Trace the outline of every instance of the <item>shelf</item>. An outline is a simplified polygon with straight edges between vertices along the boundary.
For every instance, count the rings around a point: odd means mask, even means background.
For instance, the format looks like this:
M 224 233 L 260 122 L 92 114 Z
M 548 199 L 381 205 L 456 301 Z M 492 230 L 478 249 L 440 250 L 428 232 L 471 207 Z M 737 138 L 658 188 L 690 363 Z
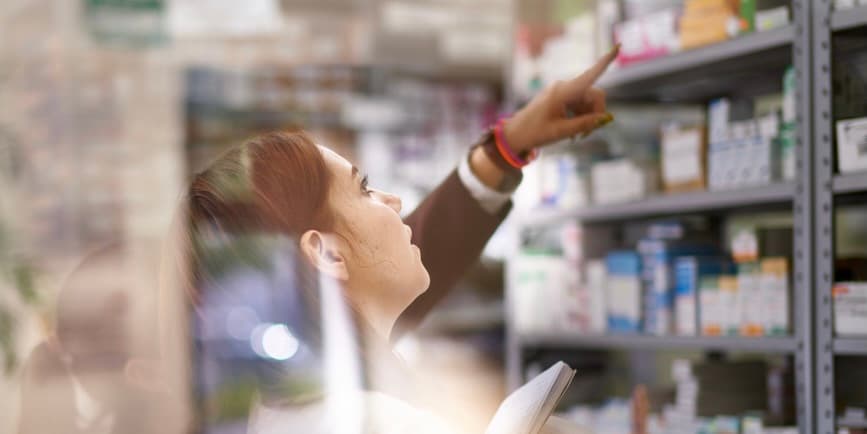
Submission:
M 771 74 L 777 79 L 771 80 L 777 91 L 782 81 L 782 70 L 791 63 L 791 45 L 794 34 L 794 27 L 789 25 L 778 29 L 754 33 L 716 44 L 690 50 L 628 66 L 612 71 L 601 78 L 598 85 L 605 89 L 611 100 L 658 100 L 703 102 L 708 98 L 742 90 L 745 86 L 758 84 L 756 80 L 746 78 L 760 74 Z M 762 68 L 756 68 L 756 64 L 761 64 Z
M 842 355 L 858 355 L 867 356 L 867 337 L 862 338 L 834 338 L 834 353 Z
M 537 334 L 525 334 L 520 337 L 523 347 L 534 347 L 580 348 L 591 349 L 685 349 L 739 351 L 770 353 L 794 353 L 797 349 L 796 340 L 792 337 L 716 337 L 698 336 L 694 337 L 682 336 L 611 335 L 585 335 L 565 333 L 539 333 Z
M 590 206 L 573 211 L 564 211 L 542 210 L 526 215 L 520 219 L 524 226 L 538 226 L 560 222 L 570 219 L 574 219 L 589 223 L 594 222 L 663 216 L 679 214 L 742 208 L 756 206 L 766 206 L 772 204 L 784 204 L 792 201 L 794 194 L 794 184 L 788 182 L 735 190 L 709 191 L 664 195 L 620 204 Z
M 842 418 L 838 418 L 837 425 L 841 427 L 852 428 L 860 428 L 864 429 L 867 428 L 867 420 L 850 419 Z
M 867 6 L 859 6 L 855 7 L 833 12 L 831 16 L 831 28 L 835 31 L 846 30 L 858 27 L 867 26 Z
M 832 183 L 834 192 L 840 194 L 863 193 L 867 192 L 867 172 L 862 172 L 860 173 L 847 174 L 834 176 Z

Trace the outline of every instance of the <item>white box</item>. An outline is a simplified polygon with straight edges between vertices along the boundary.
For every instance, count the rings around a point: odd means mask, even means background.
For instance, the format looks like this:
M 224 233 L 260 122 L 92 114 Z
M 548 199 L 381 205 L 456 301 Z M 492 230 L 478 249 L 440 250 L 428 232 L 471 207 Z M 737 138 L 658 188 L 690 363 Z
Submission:
M 671 128 L 663 130 L 661 135 L 662 161 L 662 181 L 667 191 L 676 191 L 700 189 L 705 189 L 705 157 L 704 128 L 697 128 Z
M 758 32 L 770 30 L 784 26 L 789 23 L 789 13 L 788 6 L 781 6 L 779 7 L 761 11 L 756 11 L 755 16 L 755 27 Z
M 789 314 L 790 310 L 789 266 L 787 258 L 764 258 L 761 263 L 760 287 L 763 294 L 764 318 L 763 328 L 766 335 L 788 335 L 790 326 Z
M 510 260 L 508 267 L 510 275 L 508 293 L 511 319 L 515 325 L 516 330 L 526 332 L 551 330 L 560 326 L 566 315 L 567 281 L 570 265 L 566 260 L 558 256 L 547 254 L 536 254 L 522 253 Z
M 734 146 L 732 141 L 723 141 L 710 144 L 708 155 L 709 187 L 712 190 L 721 190 L 729 188 L 734 184 L 734 176 L 736 168 L 733 159 L 733 152 Z
M 708 107 L 708 143 L 716 143 L 728 140 L 729 133 L 728 129 L 729 123 L 730 108 L 731 104 L 729 100 L 725 98 L 721 98 L 711 102 Z
M 627 159 L 618 159 L 594 164 L 591 169 L 592 190 L 593 192 L 592 199 L 595 204 L 605 204 L 623 202 L 643 198 L 656 189 L 655 182 L 657 178 L 650 168 L 643 167 Z
M 607 272 L 605 262 L 601 260 L 593 260 L 586 263 L 587 284 L 590 295 L 590 300 L 591 306 L 590 311 L 590 331 L 594 333 L 602 334 L 606 332 L 607 328 L 606 308 L 606 282 Z
M 833 289 L 834 307 L 834 321 L 835 331 L 837 335 L 850 335 L 867 336 L 867 282 L 842 282 L 835 285 Z
M 867 170 L 867 118 L 857 118 L 859 119 L 842 120 L 837 122 L 837 152 L 839 171 L 842 173 Z

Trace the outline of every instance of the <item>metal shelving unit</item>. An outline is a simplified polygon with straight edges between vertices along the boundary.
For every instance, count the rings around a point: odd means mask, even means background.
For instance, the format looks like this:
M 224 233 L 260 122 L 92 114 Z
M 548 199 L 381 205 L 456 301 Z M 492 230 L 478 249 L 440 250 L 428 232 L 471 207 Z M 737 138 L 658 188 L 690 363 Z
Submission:
M 833 350 L 835 354 L 842 355 L 850 355 L 867 356 L 867 337 L 861 338 L 834 338 Z
M 521 217 L 521 224 L 529 226 L 536 226 L 550 224 L 572 219 L 579 220 L 586 223 L 644 218 L 677 214 L 739 209 L 758 206 L 791 205 L 795 191 L 795 183 L 777 183 L 771 185 L 733 190 L 717 191 L 708 191 L 663 195 L 621 204 L 591 206 L 572 211 L 562 211 L 542 210 Z
M 839 31 L 851 29 L 859 27 L 867 26 L 867 6 L 861 6 L 833 12 L 830 17 L 830 26 L 832 31 Z
M 781 70 L 790 63 L 791 49 L 795 31 L 794 24 L 780 28 L 751 34 L 705 47 L 690 50 L 613 70 L 601 78 L 598 85 L 606 90 L 608 96 L 621 100 L 660 100 L 703 101 L 710 97 L 735 89 L 735 83 L 745 84 L 744 77 L 776 68 Z M 689 77 L 711 72 L 719 75 L 716 79 L 696 82 Z M 758 62 L 763 66 L 758 70 L 754 67 Z
M 866 421 L 851 421 L 837 417 L 835 382 L 838 375 L 846 375 L 835 371 L 835 355 L 867 357 L 867 338 L 849 338 L 835 337 L 833 329 L 833 309 L 832 288 L 835 281 L 834 269 L 835 257 L 835 215 L 838 207 L 850 201 L 852 196 L 867 193 L 867 173 L 836 174 L 834 166 L 834 127 L 832 66 L 834 53 L 834 36 L 838 32 L 867 27 L 867 7 L 863 6 L 837 11 L 832 10 L 832 2 L 815 2 L 812 9 L 813 90 L 813 109 L 810 113 L 813 130 L 812 139 L 814 144 L 812 164 L 815 223 L 813 230 L 815 246 L 813 285 L 814 329 L 815 390 L 816 422 L 814 429 L 817 434 L 835 434 L 837 427 L 867 427 Z
M 507 384 L 512 389 L 521 383 L 524 351 L 545 349 L 662 350 L 682 349 L 711 352 L 747 352 L 793 356 L 797 421 L 801 434 L 834 434 L 833 379 L 833 354 L 867 354 L 866 339 L 834 339 L 830 334 L 830 274 L 833 258 L 831 244 L 831 200 L 835 194 L 867 191 L 867 173 L 831 178 L 830 84 L 830 1 L 792 0 L 793 23 L 787 27 L 744 37 L 613 71 L 604 76 L 600 83 L 612 101 L 650 101 L 703 102 L 710 98 L 728 94 L 745 95 L 744 87 L 756 85 L 756 74 L 764 74 L 765 80 L 778 87 L 782 71 L 789 64 L 794 64 L 798 83 L 796 154 L 797 178 L 792 182 L 735 191 L 704 192 L 655 197 L 624 204 L 590 207 L 576 211 L 542 211 L 519 217 L 519 224 L 526 226 L 546 225 L 572 219 L 588 222 L 626 221 L 681 214 L 791 207 L 794 222 L 793 322 L 792 335 L 787 337 L 694 337 L 630 335 L 583 335 L 561 332 L 519 334 L 506 322 L 507 364 Z M 864 20 L 865 8 L 859 8 L 856 15 L 835 14 L 833 25 L 837 28 L 851 28 Z M 507 301 L 507 318 L 511 309 Z
M 838 418 L 837 424 L 842 427 L 855 428 L 867 428 L 867 420 L 861 419 L 854 419 Z
M 840 194 L 859 193 L 867 193 L 867 172 L 861 173 L 838 175 L 834 176 L 832 180 L 832 186 L 834 193 Z
M 795 69 L 797 85 L 797 102 L 796 167 L 797 171 L 796 190 L 793 211 L 794 222 L 793 305 L 793 325 L 798 347 L 795 356 L 796 411 L 799 430 L 802 434 L 811 434 L 815 432 L 816 420 L 819 410 L 816 405 L 815 365 L 814 350 L 814 302 L 811 297 L 813 293 L 814 263 L 813 259 L 815 246 L 813 236 L 815 224 L 814 173 L 813 165 L 815 144 L 812 117 L 815 106 L 813 87 L 814 44 L 813 17 L 814 2 L 809 0 L 793 0 L 792 5 L 796 31 L 793 46 L 793 64 Z
M 680 349 L 686 349 L 706 351 L 730 351 L 793 354 L 797 349 L 797 340 L 792 337 L 736 337 L 676 336 L 626 335 L 588 335 L 569 333 L 534 333 L 520 335 L 519 339 L 524 347 L 541 348 L 550 347 L 591 349 L 595 348 L 616 349 L 653 349 L 657 350 Z

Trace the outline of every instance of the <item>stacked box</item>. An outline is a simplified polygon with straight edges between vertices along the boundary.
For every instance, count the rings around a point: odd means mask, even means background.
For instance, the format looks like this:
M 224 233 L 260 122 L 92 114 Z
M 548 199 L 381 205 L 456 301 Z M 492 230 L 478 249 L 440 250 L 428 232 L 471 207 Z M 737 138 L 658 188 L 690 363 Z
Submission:
M 791 309 L 790 305 L 789 262 L 787 258 L 766 258 L 761 261 L 760 289 L 763 295 L 764 319 L 763 328 L 766 335 L 777 336 L 788 335 L 790 330 L 790 315 Z
M 631 251 L 619 251 L 609 253 L 606 258 L 607 285 L 607 319 L 609 332 L 616 333 L 635 333 L 640 331 L 641 323 L 641 263 L 638 253 Z
M 743 319 L 742 312 L 742 299 L 738 278 L 731 276 L 721 276 L 719 279 L 719 309 L 718 313 L 721 330 L 721 335 L 736 335 Z
M 781 165 L 780 163 L 781 178 L 785 180 L 790 180 L 795 178 L 796 172 L 796 144 L 797 126 L 796 122 L 797 104 L 797 87 L 795 67 L 789 66 L 784 73 L 783 82 L 783 98 L 782 121 L 779 139 L 780 143 Z
M 515 283 L 509 287 L 509 296 L 512 307 L 512 320 L 515 326 L 516 330 L 529 332 L 549 330 L 558 326 L 566 316 L 563 300 L 567 298 L 566 289 L 566 277 L 570 269 L 568 261 L 559 256 L 549 254 L 524 252 L 517 256 L 509 265 L 510 281 Z
M 836 123 L 836 129 L 838 166 L 840 173 L 847 173 L 867 170 L 867 118 L 856 118 L 858 119 L 841 120 Z
M 729 114 L 724 111 L 733 109 L 730 101 L 724 99 L 712 102 L 709 107 L 709 134 L 707 158 L 708 186 L 709 190 L 721 190 L 768 184 L 781 176 L 780 159 L 780 137 L 781 126 L 778 113 L 774 112 L 758 118 L 734 122 L 729 122 Z
M 701 127 L 686 128 L 673 127 L 662 130 L 661 138 L 661 145 L 662 181 L 666 192 L 678 192 L 696 190 L 704 190 L 706 186 L 706 154 L 705 129 Z
M 587 289 L 590 305 L 589 310 L 589 332 L 603 335 L 606 331 L 607 326 L 606 317 L 606 266 L 604 262 L 599 260 L 594 260 L 586 262 Z
M 723 257 L 712 257 L 687 256 L 677 258 L 674 265 L 675 285 L 675 334 L 685 336 L 691 336 L 699 334 L 699 306 L 698 297 L 700 280 L 707 278 L 716 278 L 730 269 L 730 263 Z
M 833 289 L 834 307 L 834 325 L 836 334 L 842 336 L 867 336 L 867 282 L 842 282 L 836 284 Z
M 738 300 L 735 313 L 736 319 L 732 334 L 739 334 L 743 336 L 760 336 L 764 334 L 764 317 L 766 313 L 764 309 L 764 295 L 761 289 L 759 280 L 760 276 L 759 263 L 743 263 L 737 265 L 737 274 L 736 283 L 738 295 Z
M 741 420 L 736 417 L 720 415 L 735 415 L 751 412 L 763 412 L 766 408 L 766 391 L 765 376 L 768 368 L 764 362 L 746 361 L 696 363 L 683 359 L 673 361 L 671 374 L 675 384 L 675 401 L 673 405 L 666 405 L 663 410 L 667 433 L 683 434 L 708 433 L 719 433 L 736 434 L 740 432 Z
M 716 250 L 713 246 L 701 243 L 696 243 L 676 240 L 643 239 L 638 243 L 638 248 L 642 261 L 642 280 L 644 292 L 644 333 L 655 335 L 670 335 L 674 327 L 674 297 L 675 289 L 674 266 L 675 260 L 681 256 L 713 255 Z
M 649 167 L 627 159 L 617 159 L 595 163 L 591 168 L 592 200 L 594 204 L 603 204 L 620 203 L 643 198 L 658 190 L 658 170 L 653 167 Z
M 699 280 L 699 324 L 702 335 L 711 336 L 719 336 L 723 334 L 723 322 L 724 318 L 723 311 L 721 304 L 722 299 L 720 295 L 720 281 L 721 277 L 706 277 Z

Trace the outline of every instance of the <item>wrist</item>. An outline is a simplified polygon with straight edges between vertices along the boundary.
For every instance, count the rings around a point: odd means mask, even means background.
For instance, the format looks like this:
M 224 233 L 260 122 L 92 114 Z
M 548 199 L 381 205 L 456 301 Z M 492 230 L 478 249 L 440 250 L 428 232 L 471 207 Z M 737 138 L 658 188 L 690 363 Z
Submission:
M 522 138 L 516 127 L 516 124 L 513 119 L 509 119 L 503 122 L 503 135 L 510 148 L 517 154 L 527 154 L 531 149 L 526 140 Z
M 509 193 L 514 191 L 520 183 L 523 177 L 522 171 L 511 168 L 504 168 L 485 150 L 483 146 L 477 146 L 472 149 L 468 158 L 469 167 L 472 172 L 481 183 L 492 190 L 503 193 Z

